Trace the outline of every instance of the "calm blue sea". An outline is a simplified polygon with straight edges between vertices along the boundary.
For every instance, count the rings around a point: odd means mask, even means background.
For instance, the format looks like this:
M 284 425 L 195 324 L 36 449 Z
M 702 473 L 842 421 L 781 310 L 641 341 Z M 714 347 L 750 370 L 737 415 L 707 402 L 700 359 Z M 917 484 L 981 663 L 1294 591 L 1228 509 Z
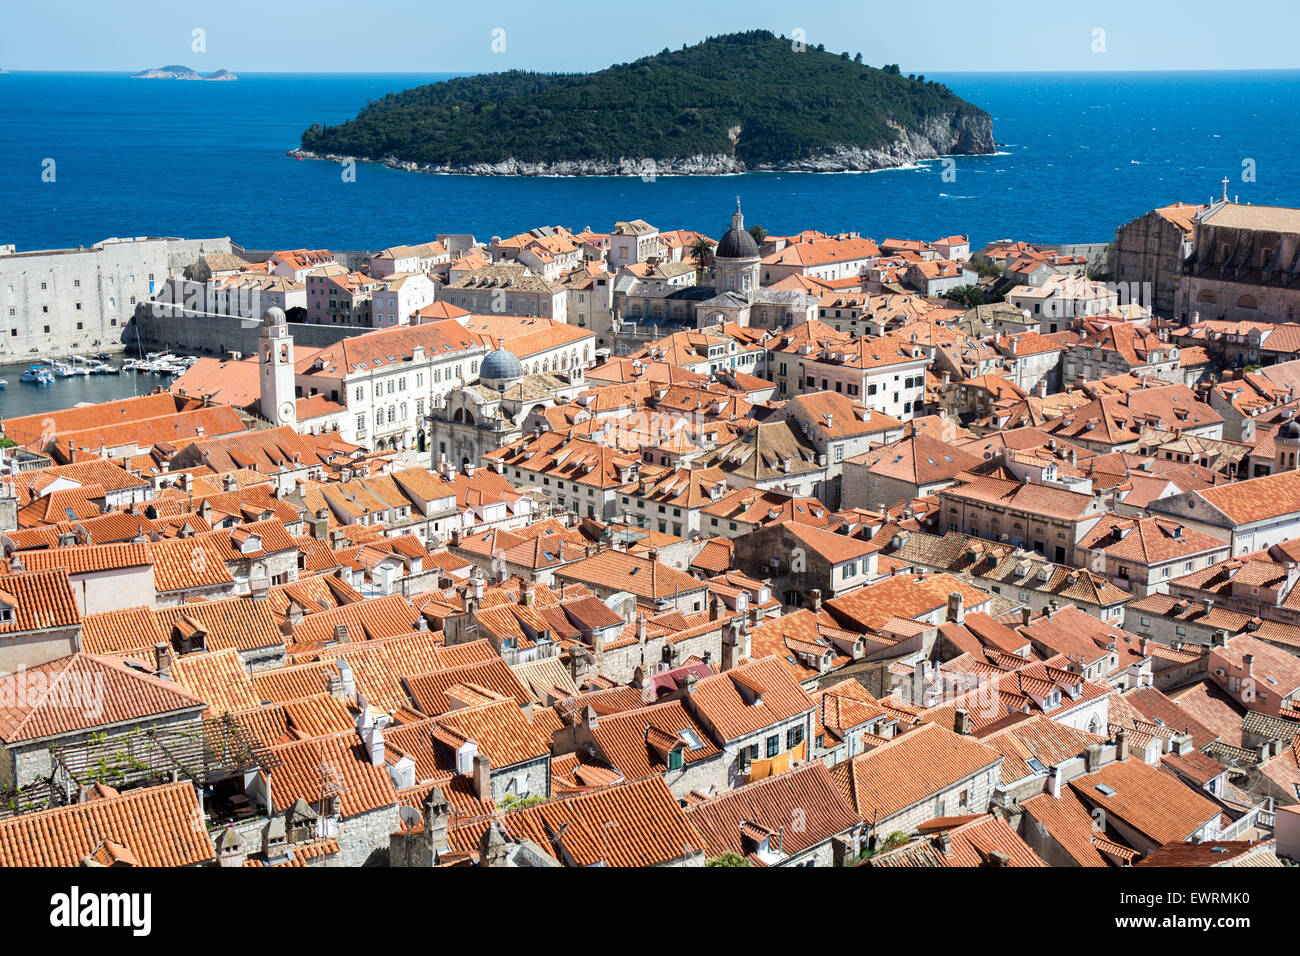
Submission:
M 1043 242 L 1107 241 L 1118 223 L 1171 201 L 1206 201 L 1230 176 L 1229 192 L 1253 203 L 1300 205 L 1295 103 L 1300 100 L 1300 71 L 1151 74 L 930 74 L 991 113 L 1002 155 L 957 159 L 955 182 L 944 181 L 940 164 L 868 174 L 753 174 L 733 177 L 538 179 L 429 176 L 360 165 L 356 183 L 343 183 L 339 165 L 285 157 L 309 123 L 343 121 L 372 99 L 443 75 L 244 75 L 234 83 L 144 81 L 111 74 L 19 73 L 0 77 L 0 241 L 26 249 L 88 244 L 111 235 L 229 236 L 250 248 L 313 246 L 359 249 L 423 240 L 438 232 L 511 233 L 543 223 L 607 229 L 618 219 L 644 218 L 664 228 L 685 227 L 720 234 L 740 193 L 748 220 L 778 234 L 807 227 L 922 238 L 965 232 L 977 243 L 1007 236 Z M 55 162 L 53 184 L 41 181 L 45 159 Z M 1253 160 L 1255 182 L 1242 181 L 1244 161 Z

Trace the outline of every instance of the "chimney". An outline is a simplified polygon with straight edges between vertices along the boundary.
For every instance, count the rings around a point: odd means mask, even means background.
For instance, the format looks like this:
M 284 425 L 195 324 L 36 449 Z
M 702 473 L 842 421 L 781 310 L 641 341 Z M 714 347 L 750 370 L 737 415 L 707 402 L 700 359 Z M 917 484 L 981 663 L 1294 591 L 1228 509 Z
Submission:
M 383 766 L 385 762 L 385 746 L 383 730 L 377 720 L 366 732 L 364 740 L 370 759 L 371 766 Z
M 970 736 L 973 730 L 973 725 L 970 713 L 964 709 L 956 709 L 954 716 L 954 732 L 963 736 Z
M 164 642 L 157 642 L 154 647 L 155 663 L 155 669 L 158 676 L 167 679 L 171 679 L 171 674 L 172 652 L 170 645 Z
M 822 593 L 820 589 L 812 589 L 810 592 L 811 608 L 814 613 L 820 613 L 822 606 Z
M 1253 676 L 1253 672 L 1254 654 L 1246 654 L 1242 656 L 1242 668 L 1246 676 Z
M 964 598 L 960 592 L 955 591 L 948 594 L 948 601 L 947 616 L 948 620 L 958 624 L 964 623 Z
M 334 640 L 336 644 L 346 644 L 350 642 L 349 632 L 346 624 L 340 623 L 334 627 Z
M 1116 743 L 1116 760 L 1121 761 L 1126 760 L 1129 755 L 1129 745 L 1127 732 L 1123 727 L 1116 731 L 1115 737 Z
M 1021 620 L 1022 626 L 1028 626 L 1032 617 L 1032 611 L 1030 607 L 1026 606 L 1022 606 L 1021 611 Z
M 951 849 L 951 836 L 949 831 L 945 829 L 939 832 L 936 836 L 937 848 L 945 855 L 949 854 Z
M 1213 632 L 1211 639 L 1211 647 L 1225 647 L 1227 640 L 1227 631 L 1221 629 Z
M 356 694 L 355 680 L 351 666 L 346 660 L 336 659 L 338 674 L 337 681 L 331 681 L 331 693 L 337 697 L 350 697 Z
M 1085 772 L 1090 773 L 1094 772 L 1100 768 L 1102 755 L 1102 747 L 1098 744 L 1094 744 L 1085 749 Z
M 1004 868 L 1009 866 L 1009 857 L 1003 851 L 993 850 L 989 855 L 986 865 L 989 867 Z
M 491 783 L 491 770 L 489 757 L 482 753 L 476 753 L 473 759 L 472 777 L 474 789 L 480 800 L 485 801 L 492 798 Z

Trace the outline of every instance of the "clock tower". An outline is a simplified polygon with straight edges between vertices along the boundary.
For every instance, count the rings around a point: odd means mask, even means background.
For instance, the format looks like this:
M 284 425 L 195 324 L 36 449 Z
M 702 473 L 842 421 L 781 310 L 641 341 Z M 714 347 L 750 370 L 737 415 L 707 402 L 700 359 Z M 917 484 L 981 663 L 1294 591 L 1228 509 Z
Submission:
M 260 396 L 259 408 L 262 416 L 276 426 L 296 426 L 295 375 L 293 352 L 293 341 L 288 332 L 286 315 L 282 309 L 273 306 L 264 313 L 259 338 Z

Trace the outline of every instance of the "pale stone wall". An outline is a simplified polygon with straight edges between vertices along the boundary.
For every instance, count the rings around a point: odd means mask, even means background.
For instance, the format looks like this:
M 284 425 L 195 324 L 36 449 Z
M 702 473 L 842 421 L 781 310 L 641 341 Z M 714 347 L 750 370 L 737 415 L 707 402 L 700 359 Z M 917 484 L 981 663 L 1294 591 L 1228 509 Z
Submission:
M 118 347 L 136 306 L 148 301 L 170 275 L 179 274 L 202 254 L 232 252 L 230 240 L 226 237 L 214 239 L 141 238 L 104 241 L 89 248 L 54 250 L 0 255 L 0 361 L 25 361 L 40 356 Z

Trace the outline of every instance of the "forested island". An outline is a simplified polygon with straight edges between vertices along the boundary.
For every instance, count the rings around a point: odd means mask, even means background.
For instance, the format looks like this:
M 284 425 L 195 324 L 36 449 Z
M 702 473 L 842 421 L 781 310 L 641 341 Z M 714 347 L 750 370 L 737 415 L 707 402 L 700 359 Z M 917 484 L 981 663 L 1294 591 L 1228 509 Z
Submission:
M 547 74 L 515 71 L 458 78 L 395 93 L 369 104 L 353 119 L 336 126 L 314 125 L 303 133 L 296 155 L 381 161 L 397 167 L 432 172 L 495 175 L 715 174 L 758 170 L 833 171 L 889 168 L 943 155 L 992 153 L 995 149 L 990 116 L 937 82 L 902 74 L 896 64 L 874 69 L 852 55 L 799 44 L 763 30 L 709 38 L 701 43 L 586 74 Z

